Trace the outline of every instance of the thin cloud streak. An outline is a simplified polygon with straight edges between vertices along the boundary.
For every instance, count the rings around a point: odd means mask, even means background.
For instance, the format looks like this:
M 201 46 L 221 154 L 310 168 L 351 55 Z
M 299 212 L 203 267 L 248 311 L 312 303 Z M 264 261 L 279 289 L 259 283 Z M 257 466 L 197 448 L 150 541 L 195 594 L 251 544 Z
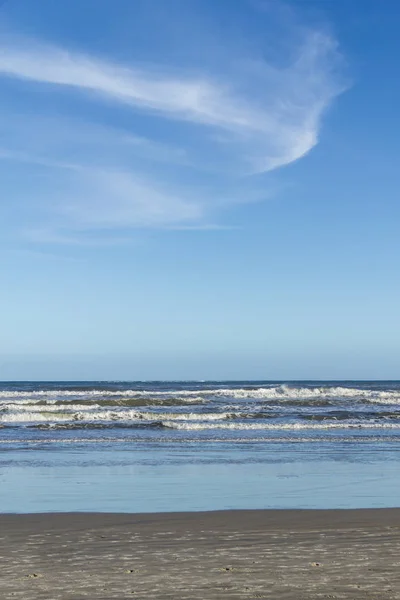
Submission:
M 80 195 L 78 201 L 72 200 L 63 203 L 61 213 L 78 228 L 107 228 L 116 229 L 140 227 L 161 227 L 171 225 L 176 223 L 197 222 L 203 218 L 203 211 L 201 204 L 173 191 L 169 188 L 165 189 L 153 182 L 148 182 L 128 172 L 108 171 L 98 171 L 87 169 L 78 173 L 80 179 L 79 186 L 80 190 L 87 188 L 87 200 L 82 204 Z
M 143 109 L 168 114 L 175 118 L 210 125 L 225 127 L 229 130 L 242 128 L 259 130 L 259 121 L 257 115 L 250 112 L 231 96 L 227 90 L 208 79 L 181 78 L 154 72 L 125 67 L 81 54 L 74 53 L 51 46 L 34 45 L 25 50 L 10 46 L 0 50 L 0 72 L 6 75 L 39 82 L 78 88 L 95 92 Z

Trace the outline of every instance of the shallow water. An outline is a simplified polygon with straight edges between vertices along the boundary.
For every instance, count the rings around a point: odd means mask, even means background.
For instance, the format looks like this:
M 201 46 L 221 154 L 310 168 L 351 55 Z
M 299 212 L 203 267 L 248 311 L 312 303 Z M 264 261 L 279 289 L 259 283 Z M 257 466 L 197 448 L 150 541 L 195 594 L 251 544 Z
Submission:
M 400 495 L 400 382 L 394 382 L 151 382 L 84 382 L 22 383 L 0 383 L 0 512 L 89 511 L 139 512 L 241 508 L 342 508 L 398 506 Z

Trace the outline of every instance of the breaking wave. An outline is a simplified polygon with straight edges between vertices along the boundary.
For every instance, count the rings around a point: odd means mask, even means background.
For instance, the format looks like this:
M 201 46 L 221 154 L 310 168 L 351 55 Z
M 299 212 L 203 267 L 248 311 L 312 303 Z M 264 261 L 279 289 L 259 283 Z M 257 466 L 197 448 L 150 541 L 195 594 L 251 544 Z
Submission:
M 241 413 L 229 413 L 225 412 L 217 413 L 174 413 L 126 410 L 113 411 L 111 410 L 98 410 L 90 409 L 84 410 L 86 407 L 75 407 L 76 412 L 68 412 L 58 407 L 39 411 L 33 411 L 24 406 L 22 410 L 16 410 L 9 412 L 0 413 L 0 419 L 1 423 L 25 423 L 87 421 L 88 422 L 125 422 L 156 421 L 166 420 L 187 421 L 211 421 L 244 418 L 248 416 Z
M 170 403 L 178 404 L 195 403 L 202 403 L 219 398 L 223 399 L 227 398 L 239 400 L 265 400 L 285 402 L 325 402 L 331 400 L 350 399 L 373 403 L 400 404 L 400 390 L 379 390 L 340 386 L 300 387 L 283 384 L 278 386 L 234 388 L 185 389 L 175 390 L 115 390 L 103 389 L 81 390 L 70 389 L 22 391 L 10 390 L 0 390 L 0 400 L 15 400 L 20 404 L 33 402 L 49 404 L 56 404 L 69 403 L 80 399 L 86 403 L 98 403 L 102 405 L 126 406 L 130 402 L 134 403 L 139 402 L 159 404 Z

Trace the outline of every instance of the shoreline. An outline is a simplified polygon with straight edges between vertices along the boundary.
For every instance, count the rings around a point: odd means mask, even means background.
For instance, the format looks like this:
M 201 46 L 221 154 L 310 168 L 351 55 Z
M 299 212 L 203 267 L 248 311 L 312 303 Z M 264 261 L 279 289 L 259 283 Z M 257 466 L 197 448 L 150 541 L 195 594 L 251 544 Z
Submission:
M 396 600 L 400 598 L 400 508 L 318 510 L 302 509 L 229 510 L 202 512 L 140 513 L 60 513 L 0 514 L 0 596 L 5 600 L 20 598 L 60 600 L 66 598 L 110 599 L 115 598 L 213 599 L 260 598 L 304 600 L 324 598 Z
M 352 523 L 361 525 L 374 526 L 389 524 L 396 518 L 400 528 L 400 506 L 398 507 L 346 508 L 299 508 L 289 509 L 285 508 L 245 509 L 232 509 L 197 511 L 130 512 L 64 511 L 49 511 L 26 513 L 0 513 L 0 527 L 2 531 L 9 526 L 37 526 L 46 524 L 46 528 L 65 527 L 80 523 L 93 526 L 117 526 L 128 523 L 134 525 L 143 526 L 147 524 L 165 524 L 169 522 L 176 524 L 190 524 L 195 526 L 201 520 L 205 519 L 208 524 L 220 527 L 230 527 L 233 519 L 238 518 L 235 526 L 264 524 L 269 526 L 273 524 L 279 528 L 286 528 L 289 523 L 297 528 L 307 528 L 311 523 L 325 526 L 329 528 L 339 522 L 346 527 Z

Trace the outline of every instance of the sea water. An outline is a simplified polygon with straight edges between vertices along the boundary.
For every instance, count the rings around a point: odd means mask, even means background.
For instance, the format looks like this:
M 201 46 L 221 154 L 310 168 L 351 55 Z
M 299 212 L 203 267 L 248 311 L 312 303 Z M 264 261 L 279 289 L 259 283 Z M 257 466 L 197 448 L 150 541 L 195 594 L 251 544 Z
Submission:
M 86 511 L 113 512 L 139 512 L 252 508 L 344 508 L 400 506 L 400 382 L 391 381 L 273 382 L 268 381 L 212 382 L 100 382 L 0 382 L 0 512 Z

